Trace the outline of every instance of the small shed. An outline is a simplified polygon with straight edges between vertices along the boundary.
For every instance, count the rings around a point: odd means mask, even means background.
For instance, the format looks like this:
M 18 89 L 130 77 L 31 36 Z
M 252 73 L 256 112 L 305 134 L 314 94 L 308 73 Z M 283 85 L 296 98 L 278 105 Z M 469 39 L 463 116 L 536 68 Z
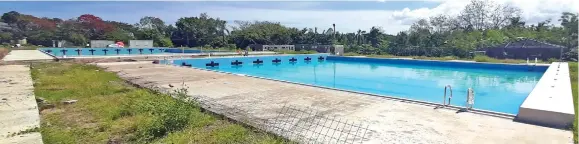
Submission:
M 110 44 L 114 44 L 114 41 L 106 40 L 91 40 L 90 43 L 90 47 L 93 48 L 105 48 Z
M 521 38 L 521 39 L 496 46 L 486 48 L 486 55 L 490 57 L 501 59 L 535 59 L 535 58 L 543 60 L 547 60 L 551 58 L 559 59 L 561 56 L 565 47 L 557 45 L 539 41 L 532 39 Z
M 129 43 L 129 47 L 132 48 L 153 48 L 154 46 L 154 41 L 152 40 L 130 40 Z

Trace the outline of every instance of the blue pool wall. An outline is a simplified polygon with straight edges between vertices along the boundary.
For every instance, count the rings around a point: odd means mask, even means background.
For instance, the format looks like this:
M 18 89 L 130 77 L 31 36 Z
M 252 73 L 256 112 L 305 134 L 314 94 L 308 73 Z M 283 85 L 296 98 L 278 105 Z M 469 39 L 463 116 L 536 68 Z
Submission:
M 170 48 L 41 48 L 37 50 L 39 50 L 50 55 L 59 57 L 64 55 L 62 50 L 65 50 L 66 56 L 73 56 L 71 57 L 77 56 L 105 56 L 110 55 L 108 56 L 121 55 L 146 55 L 151 54 L 174 53 L 201 53 L 201 50 L 197 50 L 187 49 L 183 51 L 182 49 Z M 202 51 L 205 52 L 217 52 L 215 51 Z M 117 55 L 117 49 L 120 50 Z M 91 54 L 91 50 L 95 50 L 92 52 Z M 105 52 L 106 49 L 106 54 Z M 79 54 L 80 51 L 80 55 Z
M 280 63 L 285 64 L 290 63 L 290 59 L 294 58 L 297 60 L 293 63 L 317 63 L 320 56 L 324 58 L 325 61 L 329 54 L 305 54 L 303 55 L 283 55 L 263 56 L 259 56 L 237 57 L 223 57 L 205 58 L 185 59 L 181 59 L 173 60 L 173 64 L 180 65 L 184 62 L 188 65 L 195 67 L 207 67 L 206 64 L 211 63 L 212 60 L 215 63 L 219 63 L 219 67 L 225 66 L 229 67 L 230 66 L 237 66 L 230 64 L 235 61 L 242 62 L 241 66 L 248 65 L 254 65 L 253 62 L 258 60 L 263 61 L 263 64 L 271 65 L 273 60 L 278 59 L 280 60 Z M 308 57 L 312 59 L 309 61 L 303 60 Z M 192 62 L 189 60 L 195 60 Z M 164 60 L 162 63 L 166 63 Z M 217 66 L 213 68 L 218 68 Z
M 384 63 L 404 65 L 421 65 L 426 66 L 449 67 L 453 67 L 479 69 L 497 69 L 501 70 L 524 71 L 530 71 L 543 73 L 547 70 L 548 66 L 543 65 L 539 65 L 513 64 L 492 63 L 470 62 L 443 61 L 433 60 L 420 60 L 410 59 L 412 60 L 404 59 L 399 59 L 379 58 L 357 57 L 330 56 L 326 59 L 330 60 L 341 61 L 353 61 L 375 63 Z
M 173 64 L 180 65 L 184 62 L 188 65 L 196 67 L 206 67 L 206 64 L 211 62 L 218 63 L 222 66 L 231 66 L 231 62 L 236 60 L 243 63 L 242 65 L 253 64 L 253 61 L 258 59 L 264 61 L 264 64 L 271 64 L 273 59 L 280 59 L 282 63 L 288 63 L 290 58 L 296 58 L 298 63 L 305 62 L 303 58 L 309 57 L 312 59 L 309 63 L 316 63 L 318 57 L 322 56 L 325 60 L 340 61 L 352 61 L 374 63 L 384 63 L 402 65 L 416 65 L 427 66 L 446 67 L 474 69 L 495 69 L 499 70 L 522 71 L 530 71 L 539 73 L 543 73 L 547 70 L 548 66 L 542 65 L 511 64 L 493 63 L 467 62 L 442 61 L 434 60 L 418 60 L 398 59 L 378 58 L 356 57 L 331 56 L 328 54 L 302 54 L 300 55 L 284 55 L 262 56 L 236 57 L 223 57 L 205 58 L 183 59 L 178 59 L 173 61 Z M 167 63 L 166 61 L 162 61 L 162 63 Z M 192 62 L 188 60 L 195 60 Z

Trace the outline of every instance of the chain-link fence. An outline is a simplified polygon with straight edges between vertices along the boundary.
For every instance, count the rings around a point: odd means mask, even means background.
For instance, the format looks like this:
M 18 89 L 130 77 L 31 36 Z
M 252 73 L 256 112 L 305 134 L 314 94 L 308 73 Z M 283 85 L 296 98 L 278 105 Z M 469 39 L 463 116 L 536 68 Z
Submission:
M 249 116 L 249 113 L 238 108 L 234 105 L 225 105 L 211 98 L 200 96 L 195 96 L 194 99 L 204 109 L 223 116 L 233 120 L 288 139 L 294 142 L 303 143 L 329 143 L 333 144 L 350 143 L 362 143 L 367 139 L 367 135 L 369 132 L 369 125 L 362 123 L 336 117 L 332 117 L 324 116 L 323 114 L 312 109 L 304 109 L 289 105 L 285 105 L 277 111 L 275 117 L 266 119 L 253 118 Z

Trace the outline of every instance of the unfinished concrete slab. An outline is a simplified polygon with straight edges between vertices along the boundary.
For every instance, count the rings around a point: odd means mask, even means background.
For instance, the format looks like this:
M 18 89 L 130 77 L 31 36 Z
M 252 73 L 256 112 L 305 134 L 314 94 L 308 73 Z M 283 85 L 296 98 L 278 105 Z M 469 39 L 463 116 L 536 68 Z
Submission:
M 46 54 L 37 50 L 11 50 L 9 54 L 5 56 L 2 60 L 7 62 L 14 61 L 28 61 L 47 60 L 51 60 L 55 59 L 53 57 Z
M 571 126 L 575 118 L 575 114 L 570 79 L 568 63 L 555 62 L 547 69 L 533 90 L 525 100 L 521 106 L 517 116 L 517 120 L 548 126 L 564 128 Z
M 26 131 L 30 131 L 36 128 L 39 128 L 40 120 L 37 105 L 33 91 L 33 83 L 30 74 L 29 67 L 24 65 L 5 65 L 0 67 L 0 139 L 0 143 L 14 143 L 31 144 L 42 143 L 42 139 L 39 132 L 23 133 Z
M 572 143 L 573 136 L 570 131 L 514 122 L 512 118 L 504 118 L 471 113 L 456 113 L 456 110 L 442 109 L 434 109 L 434 105 L 421 104 L 368 95 L 281 82 L 236 75 L 213 72 L 182 67 L 138 63 L 98 64 L 110 71 L 118 73 L 120 77 L 138 85 L 149 87 L 158 87 L 163 90 L 169 91 L 181 88 L 184 82 L 190 96 L 201 95 L 212 98 L 215 102 L 227 106 L 234 106 L 245 111 L 247 115 L 255 120 L 272 119 L 276 117 L 284 106 L 289 105 L 302 109 L 312 110 L 326 117 L 334 117 L 352 122 L 362 122 L 369 125 L 369 131 L 366 138 L 353 141 L 365 143 L 454 143 L 458 144 L 467 143 L 519 143 L 523 144 L 534 143 L 540 144 L 549 143 Z M 307 117 L 300 117 L 300 121 L 307 121 Z

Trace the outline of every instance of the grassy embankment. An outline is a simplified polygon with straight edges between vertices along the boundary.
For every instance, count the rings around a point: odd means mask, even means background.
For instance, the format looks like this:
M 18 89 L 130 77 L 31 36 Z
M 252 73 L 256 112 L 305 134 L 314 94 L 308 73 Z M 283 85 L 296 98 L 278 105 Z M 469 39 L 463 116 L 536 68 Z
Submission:
M 576 119 L 573 124 L 574 142 L 577 143 L 579 142 L 578 140 L 579 138 L 577 137 L 578 133 L 578 125 L 577 121 L 579 120 L 577 117 L 578 101 L 578 63 L 576 62 L 570 62 L 569 65 L 570 77 L 572 89 L 573 96 L 573 100 L 575 108 Z
M 210 114 L 202 112 L 199 106 L 194 103 L 176 99 L 168 95 L 161 94 L 147 89 L 137 88 L 127 84 L 113 73 L 105 72 L 95 66 L 65 63 L 33 64 L 32 75 L 34 80 L 35 92 L 36 97 L 43 97 L 47 101 L 39 105 L 41 116 L 41 126 L 40 130 L 44 143 L 286 143 L 283 139 L 251 129 Z M 73 104 L 62 104 L 66 100 L 79 100 Z

